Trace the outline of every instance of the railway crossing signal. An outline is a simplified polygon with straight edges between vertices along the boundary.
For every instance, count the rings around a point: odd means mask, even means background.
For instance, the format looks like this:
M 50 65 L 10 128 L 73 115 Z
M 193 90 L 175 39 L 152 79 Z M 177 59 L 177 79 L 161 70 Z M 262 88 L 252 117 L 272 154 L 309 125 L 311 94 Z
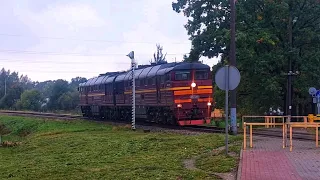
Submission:
M 240 81 L 240 73 L 238 69 L 236 67 L 227 65 L 218 70 L 215 75 L 215 81 L 217 85 L 221 90 L 225 90 L 226 91 L 225 102 L 225 129 L 226 137 L 225 141 L 226 151 L 226 155 L 228 152 L 228 94 L 229 90 L 233 90 L 239 85 Z M 235 117 L 235 122 L 231 122 L 231 125 L 235 126 L 235 127 L 232 128 L 236 128 L 236 118 Z
M 131 63 L 132 77 L 132 130 L 133 130 L 137 129 L 135 127 L 135 77 L 134 73 L 135 67 L 134 55 L 134 51 L 131 51 L 127 56 L 131 59 Z

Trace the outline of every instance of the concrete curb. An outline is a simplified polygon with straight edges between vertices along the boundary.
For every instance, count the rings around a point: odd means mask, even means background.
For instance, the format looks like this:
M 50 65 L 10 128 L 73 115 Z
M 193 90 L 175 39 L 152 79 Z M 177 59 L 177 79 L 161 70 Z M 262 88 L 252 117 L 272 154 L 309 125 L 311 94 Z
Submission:
M 242 161 L 243 147 L 243 142 L 242 144 L 240 154 L 240 158 L 237 172 L 236 179 L 237 180 L 241 180 L 241 175 L 242 165 Z

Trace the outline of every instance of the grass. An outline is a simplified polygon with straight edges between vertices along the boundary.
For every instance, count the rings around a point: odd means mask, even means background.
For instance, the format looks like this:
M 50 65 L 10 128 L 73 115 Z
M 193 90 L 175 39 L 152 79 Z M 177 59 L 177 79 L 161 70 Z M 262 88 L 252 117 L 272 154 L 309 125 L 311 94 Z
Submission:
M 215 126 L 219 128 L 225 128 L 225 119 L 224 117 L 222 118 L 211 118 L 211 124 L 209 125 L 206 126 Z M 242 121 L 241 119 L 237 119 L 237 123 L 239 126 L 239 128 L 242 128 Z M 229 126 L 231 125 L 231 121 L 229 118 L 228 121 Z
M 196 161 L 196 166 L 200 169 L 204 170 L 212 174 L 217 173 L 227 173 L 236 170 L 238 163 L 241 147 L 239 143 L 237 143 L 228 146 L 228 155 L 226 155 L 225 150 L 224 148 L 222 151 L 213 152 L 206 154 L 200 155 L 200 156 Z
M 225 157 L 220 154 L 215 156 L 205 156 L 201 157 L 200 161 L 205 158 L 206 163 L 197 163 L 202 170 L 189 170 L 184 167 L 183 160 L 202 154 L 207 153 L 218 147 L 224 146 L 224 135 L 205 134 L 201 135 L 185 135 L 169 133 L 144 133 L 140 131 L 131 132 L 130 127 L 113 127 L 109 125 L 81 120 L 77 121 L 57 121 L 20 117 L 0 116 L 0 123 L 4 124 L 11 129 L 12 133 L 3 137 L 3 141 L 18 141 L 23 143 L 21 145 L 13 147 L 0 147 L 1 160 L 0 167 L 0 179 L 105 179 L 213 179 L 217 178 L 209 174 L 213 172 L 226 172 L 237 165 L 237 158 L 229 157 Z M 238 142 L 241 137 L 230 136 L 230 142 Z M 235 149 L 241 145 L 231 145 L 229 147 L 235 146 Z
M 227 155 L 224 154 L 224 152 L 223 152 L 214 155 L 202 156 L 197 160 L 196 164 L 200 169 L 208 171 L 212 173 L 224 173 L 232 171 L 236 166 L 237 161 L 234 157 Z

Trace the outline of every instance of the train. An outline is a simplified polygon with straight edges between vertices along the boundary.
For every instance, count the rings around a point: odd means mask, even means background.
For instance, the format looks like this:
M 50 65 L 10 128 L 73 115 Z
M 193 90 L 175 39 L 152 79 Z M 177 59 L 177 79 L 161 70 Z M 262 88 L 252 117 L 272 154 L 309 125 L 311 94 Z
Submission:
M 134 70 L 135 84 L 135 113 L 136 121 L 142 121 L 161 124 L 177 125 L 180 126 L 209 124 L 213 103 L 213 84 L 211 72 L 209 66 L 200 62 L 165 62 L 160 64 L 140 65 Z M 84 117 L 93 118 L 99 118 L 108 120 L 131 121 L 132 115 L 132 78 L 133 80 L 132 71 L 108 72 L 89 79 L 85 82 L 80 84 L 78 88 L 80 97 L 80 102 L 79 106 Z

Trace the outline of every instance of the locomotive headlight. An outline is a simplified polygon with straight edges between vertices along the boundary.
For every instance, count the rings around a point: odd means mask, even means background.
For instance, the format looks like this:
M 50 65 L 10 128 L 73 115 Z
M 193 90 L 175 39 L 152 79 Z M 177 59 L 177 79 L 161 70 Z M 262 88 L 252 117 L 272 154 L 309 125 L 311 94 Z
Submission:
M 211 106 L 211 102 L 208 102 L 207 105 L 210 106 Z
M 194 87 L 192 88 L 196 87 L 196 83 L 192 82 L 191 85 L 191 87 Z
M 180 108 L 183 106 L 180 104 L 178 104 L 177 107 Z

